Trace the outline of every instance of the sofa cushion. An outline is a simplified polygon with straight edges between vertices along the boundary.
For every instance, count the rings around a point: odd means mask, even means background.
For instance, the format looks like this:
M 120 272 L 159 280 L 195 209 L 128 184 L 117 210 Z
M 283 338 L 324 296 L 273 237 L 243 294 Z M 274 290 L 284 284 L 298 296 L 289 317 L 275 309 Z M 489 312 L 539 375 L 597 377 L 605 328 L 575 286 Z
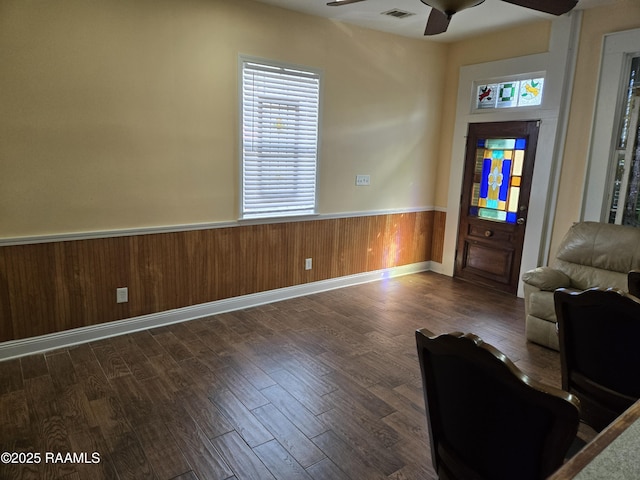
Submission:
M 608 288 L 615 288 L 623 290 L 627 290 L 627 273 L 624 273 L 571 263 L 558 260 L 554 266 L 565 273 L 571 279 L 570 287 L 580 290 L 584 290 L 595 287 Z
M 565 262 L 592 267 L 604 270 L 620 272 L 625 274 L 631 270 L 640 268 L 640 229 L 634 227 L 593 222 L 581 222 L 573 225 L 566 234 L 559 248 L 556 258 Z

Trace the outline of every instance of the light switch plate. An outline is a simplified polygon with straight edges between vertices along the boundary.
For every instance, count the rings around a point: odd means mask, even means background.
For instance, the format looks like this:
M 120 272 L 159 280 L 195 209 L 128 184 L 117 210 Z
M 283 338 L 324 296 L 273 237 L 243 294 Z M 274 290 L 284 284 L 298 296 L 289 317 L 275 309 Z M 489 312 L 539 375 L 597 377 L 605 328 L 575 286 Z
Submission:
M 358 174 L 360 175 L 356 175 L 356 186 L 369 186 L 370 184 L 370 175 L 362 175 Z

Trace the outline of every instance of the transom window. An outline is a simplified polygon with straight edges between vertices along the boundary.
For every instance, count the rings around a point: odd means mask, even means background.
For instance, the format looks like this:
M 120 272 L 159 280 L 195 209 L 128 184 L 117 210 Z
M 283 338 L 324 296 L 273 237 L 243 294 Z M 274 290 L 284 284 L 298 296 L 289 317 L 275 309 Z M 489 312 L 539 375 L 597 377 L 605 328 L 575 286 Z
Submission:
M 509 108 L 539 106 L 542 104 L 544 85 L 544 74 L 540 73 L 536 74 L 524 75 L 525 78 L 521 75 L 516 78 L 510 78 L 497 82 L 475 82 L 475 88 L 476 94 L 473 109 L 478 110 L 489 110 Z
M 320 92 L 320 73 L 305 67 L 288 66 L 242 57 L 242 93 L 241 102 L 242 156 L 241 177 L 242 185 L 241 218 L 269 217 L 311 214 L 316 213 L 316 179 L 318 156 L 318 143 Z

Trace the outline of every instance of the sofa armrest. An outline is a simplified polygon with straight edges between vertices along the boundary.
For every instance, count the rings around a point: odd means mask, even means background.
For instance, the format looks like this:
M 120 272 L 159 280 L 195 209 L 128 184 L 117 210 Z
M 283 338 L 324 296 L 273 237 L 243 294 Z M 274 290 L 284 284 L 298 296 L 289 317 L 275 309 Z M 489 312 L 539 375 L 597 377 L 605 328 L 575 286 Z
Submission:
M 544 291 L 553 291 L 558 288 L 571 286 L 571 279 L 564 273 L 549 267 L 539 267 L 524 273 L 522 277 L 523 282 L 538 288 Z

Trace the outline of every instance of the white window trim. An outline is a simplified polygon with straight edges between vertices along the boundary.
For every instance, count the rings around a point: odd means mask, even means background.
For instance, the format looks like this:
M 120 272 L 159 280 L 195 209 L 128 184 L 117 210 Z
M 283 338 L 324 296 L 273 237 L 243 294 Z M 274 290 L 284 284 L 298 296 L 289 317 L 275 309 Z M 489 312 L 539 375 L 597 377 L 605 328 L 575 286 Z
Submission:
M 316 68 L 286 63 L 245 55 L 239 55 L 238 68 L 239 102 L 239 200 L 239 220 L 246 220 L 316 215 L 318 202 L 318 180 L 320 149 L 321 102 L 322 92 L 322 71 Z M 245 129 L 244 122 L 244 66 L 246 62 L 285 70 L 292 72 L 303 72 L 318 80 L 318 92 L 317 119 L 315 145 L 315 169 L 313 181 L 313 204 L 306 208 L 281 209 L 276 207 L 273 211 L 257 212 L 245 211 L 245 142 L 244 133 Z
M 624 89 L 620 88 L 626 79 L 624 75 L 628 71 L 632 56 L 638 54 L 638 45 L 640 45 L 640 29 L 634 29 L 605 35 L 603 42 L 601 66 L 594 120 L 588 157 L 588 163 L 582 207 L 581 219 L 587 221 L 607 222 L 610 203 L 612 164 L 612 157 L 619 129 L 620 110 L 623 102 Z

